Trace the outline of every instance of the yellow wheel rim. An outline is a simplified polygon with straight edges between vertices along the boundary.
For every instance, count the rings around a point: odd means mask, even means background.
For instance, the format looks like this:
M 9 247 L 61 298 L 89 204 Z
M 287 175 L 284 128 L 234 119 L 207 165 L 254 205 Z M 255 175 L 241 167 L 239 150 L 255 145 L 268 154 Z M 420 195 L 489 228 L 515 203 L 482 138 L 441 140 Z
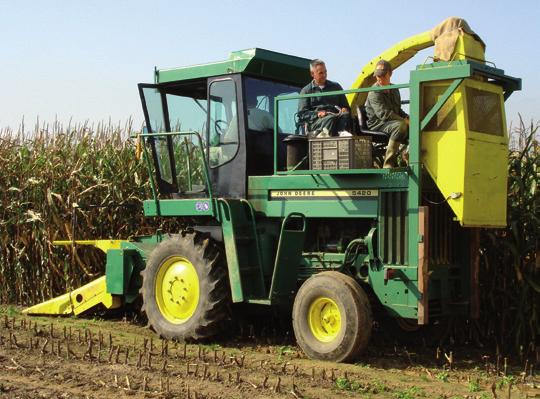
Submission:
M 308 313 L 308 321 L 310 329 L 315 338 L 322 342 L 329 342 L 335 339 L 338 335 L 341 329 L 341 314 L 337 305 L 332 299 L 325 297 L 319 297 L 310 305 Z
M 155 290 L 156 302 L 161 313 L 167 321 L 176 324 L 181 324 L 187 321 L 194 313 L 197 307 L 199 300 L 199 279 L 195 267 L 186 258 L 175 256 L 167 259 L 161 266 L 156 277 Z

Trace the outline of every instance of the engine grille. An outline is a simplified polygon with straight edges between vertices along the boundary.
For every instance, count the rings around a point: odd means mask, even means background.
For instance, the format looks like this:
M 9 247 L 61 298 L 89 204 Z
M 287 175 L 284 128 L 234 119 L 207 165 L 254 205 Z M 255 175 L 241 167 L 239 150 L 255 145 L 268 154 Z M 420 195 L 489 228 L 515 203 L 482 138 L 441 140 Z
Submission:
M 385 192 L 381 193 L 381 202 L 379 222 L 379 234 L 378 238 L 379 246 L 379 257 L 387 264 L 403 265 L 408 263 L 408 213 L 407 208 L 408 204 L 406 191 L 398 191 L 394 192 Z

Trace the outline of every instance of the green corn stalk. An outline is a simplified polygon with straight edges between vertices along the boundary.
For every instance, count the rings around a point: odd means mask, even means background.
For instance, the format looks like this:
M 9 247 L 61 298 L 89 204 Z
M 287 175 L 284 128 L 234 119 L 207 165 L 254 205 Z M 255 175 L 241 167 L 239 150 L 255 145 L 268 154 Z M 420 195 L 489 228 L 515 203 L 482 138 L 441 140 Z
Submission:
M 143 218 L 142 200 L 150 197 L 149 177 L 145 164 L 135 159 L 133 141 L 129 138 L 131 120 L 122 126 L 109 123 L 69 125 L 65 127 L 56 122 L 50 125 L 37 123 L 33 131 L 29 133 L 7 129 L 0 130 L 0 249 L 0 303 L 34 304 L 86 283 L 104 272 L 105 258 L 98 250 L 85 247 L 74 249 L 53 246 L 52 241 L 62 239 L 123 238 L 137 234 L 149 234 L 161 227 L 166 231 L 179 231 L 178 223 Z M 76 223 L 72 225 L 73 212 L 76 216 Z
M 484 230 L 482 239 L 481 280 L 482 322 L 484 336 L 493 341 L 498 348 L 507 352 L 525 351 L 534 355 L 538 344 L 537 340 L 540 335 L 540 266 L 539 249 L 540 223 L 538 185 L 540 174 L 540 148 L 538 142 L 538 124 L 531 123 L 528 127 L 520 119 L 520 123 L 513 133 L 508 169 L 508 228 L 499 230 Z

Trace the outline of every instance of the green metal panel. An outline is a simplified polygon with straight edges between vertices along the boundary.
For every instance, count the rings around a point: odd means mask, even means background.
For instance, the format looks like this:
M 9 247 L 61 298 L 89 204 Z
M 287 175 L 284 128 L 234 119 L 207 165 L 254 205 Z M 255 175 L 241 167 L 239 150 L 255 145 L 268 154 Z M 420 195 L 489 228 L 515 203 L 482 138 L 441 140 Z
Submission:
M 300 260 L 304 243 L 306 228 L 306 221 L 303 214 L 299 213 L 291 213 L 283 220 L 274 269 L 270 291 L 270 304 L 281 303 L 292 303 L 296 289 Z M 288 223 L 294 218 L 301 218 L 301 228 L 294 228 L 288 227 Z
M 138 253 L 135 249 L 111 249 L 107 251 L 106 272 L 106 285 L 108 294 L 123 295 L 131 291 L 130 282 L 133 273 L 136 268 Z
M 236 242 L 234 238 L 234 232 L 232 216 L 227 202 L 219 202 L 218 207 L 224 240 L 225 252 L 227 262 L 228 274 L 231 292 L 231 298 L 234 303 L 243 302 L 244 300 L 240 270 L 237 254 Z
M 417 318 L 417 303 L 420 297 L 416 281 L 411 279 L 405 274 L 405 270 L 399 268 L 394 278 L 390 279 L 385 283 L 384 278 L 384 268 L 380 267 L 376 268 L 370 268 L 368 281 L 370 285 L 386 310 L 395 315 L 405 318 Z
M 235 73 L 243 73 L 264 78 L 277 80 L 302 86 L 308 83 L 311 79 L 309 71 L 309 64 L 310 60 L 303 58 L 258 48 L 253 48 L 230 53 L 228 59 L 223 61 L 171 69 L 165 69 L 157 70 L 155 76 L 156 83 L 161 83 L 210 77 Z
M 377 187 L 407 187 L 408 181 L 407 173 L 403 171 L 392 173 L 366 174 L 330 175 L 254 176 L 249 178 L 248 187 L 248 197 L 254 208 L 270 217 L 283 217 L 294 212 L 302 213 L 307 217 L 338 217 L 349 218 L 353 217 L 376 218 L 378 209 Z M 374 195 L 356 196 L 351 196 L 355 190 L 371 190 Z M 324 198 L 318 198 L 317 193 L 324 192 L 331 194 Z M 350 195 L 345 197 L 339 193 L 343 190 L 348 190 Z M 288 194 L 284 197 L 271 197 L 281 192 Z
M 305 170 L 301 170 L 279 171 L 275 173 L 278 175 L 365 175 L 374 175 L 385 176 L 396 173 L 400 172 L 402 173 L 406 171 L 406 168 L 396 168 L 394 169 L 353 169 L 319 170 L 315 169 Z
M 270 281 L 274 268 L 276 254 L 281 228 L 280 222 L 278 219 L 270 218 L 258 218 L 257 223 L 258 236 L 263 272 L 266 281 Z
M 308 170 L 302 174 L 291 176 L 250 176 L 248 182 L 248 190 L 260 190 L 299 189 L 350 189 L 357 188 L 361 189 L 366 188 L 406 188 L 408 184 L 408 174 L 407 170 L 395 170 L 368 169 L 364 170 L 358 170 L 345 174 L 336 174 L 325 171 L 321 174 L 311 175 Z
M 399 187 L 406 188 L 408 183 L 408 176 L 406 171 L 381 171 L 384 173 L 377 173 L 338 175 L 306 175 L 284 176 L 254 176 L 249 178 L 248 189 L 248 197 L 256 211 L 264 212 L 269 217 L 284 217 L 288 214 L 295 212 L 303 213 L 308 217 L 324 217 L 330 215 L 337 217 L 366 217 L 371 218 L 377 215 L 378 201 L 376 196 L 359 197 L 355 199 L 346 199 L 338 195 L 320 200 L 316 199 L 305 200 L 292 198 L 270 200 L 268 192 L 274 190 L 358 190 L 388 187 L 388 188 Z M 215 206 L 213 200 L 206 198 L 199 199 L 175 199 L 154 201 L 150 200 L 144 201 L 144 210 L 145 216 L 215 216 Z
M 163 236 L 160 233 L 152 236 L 136 236 L 131 238 L 132 241 L 122 242 L 119 250 L 108 251 L 107 255 L 106 274 L 107 277 L 106 282 L 108 292 L 124 295 L 124 303 L 132 303 L 139 295 L 139 290 L 142 284 L 142 280 L 139 272 L 144 269 L 146 260 L 157 244 L 163 240 Z
M 409 279 L 415 282 L 413 287 L 417 287 L 419 254 L 418 252 L 419 218 L 418 208 L 421 203 L 421 176 L 422 170 L 420 152 L 420 137 L 421 97 L 421 81 L 414 78 L 413 72 L 411 72 L 409 114 L 410 112 L 409 133 L 409 158 L 410 180 L 409 188 L 407 196 L 408 222 L 408 256 L 408 275 Z M 450 76 L 441 76 L 436 73 L 432 76 L 430 71 L 422 70 L 423 74 L 422 79 L 440 80 L 441 79 L 450 79 Z M 445 74 L 458 74 L 453 78 L 462 77 L 462 75 L 470 73 L 470 69 L 465 65 L 464 71 L 445 71 Z M 412 318 L 417 318 L 417 310 L 418 302 L 421 298 L 411 298 L 411 302 L 417 300 L 414 304 L 415 310 Z
M 240 199 L 220 199 L 219 203 L 220 217 L 223 233 L 233 303 L 251 299 L 266 299 L 266 291 L 259 245 L 253 210 L 247 201 Z
M 152 200 L 147 200 L 143 202 L 144 212 L 145 216 L 214 216 L 214 202 L 207 198 L 199 198 L 201 199 L 163 200 L 158 200 L 156 207 L 156 202 Z
M 114 294 L 121 295 L 124 293 L 125 281 L 124 258 L 123 254 L 123 250 L 119 249 L 112 249 L 107 252 L 106 271 L 106 282 L 107 292 Z
M 496 84 L 502 87 L 505 92 L 505 100 L 511 95 L 513 91 L 519 91 L 522 87 L 522 83 L 521 79 L 505 75 L 504 70 L 491 66 L 486 63 L 482 63 L 471 60 L 457 60 L 459 61 L 442 62 L 438 62 L 427 64 L 417 66 L 417 71 L 422 71 L 435 70 L 434 75 L 424 75 L 423 80 L 437 80 L 452 79 L 447 77 L 440 75 L 440 71 L 444 68 L 451 68 L 456 71 L 458 67 L 469 68 L 469 72 L 460 71 L 459 73 L 464 74 L 462 77 L 468 76 L 474 73 L 478 73 L 491 80 Z M 431 77 L 434 76 L 432 79 L 428 79 L 427 76 Z M 456 78 L 459 76 L 456 76 L 452 78 Z
M 348 200 L 326 200 L 322 201 L 308 200 L 287 201 L 283 200 L 269 201 L 256 198 L 259 197 L 264 197 L 265 193 L 261 192 L 257 194 L 255 193 L 251 201 L 255 210 L 263 213 L 269 217 L 284 217 L 291 213 L 304 213 L 306 217 L 329 217 L 356 218 L 360 217 L 369 218 L 376 218 L 377 215 L 378 203 L 377 197 L 367 200 L 358 200 L 354 201 Z
M 130 241 L 126 241 L 121 243 L 121 249 L 131 249 L 137 251 L 142 260 L 146 260 L 154 248 L 161 242 L 169 237 L 168 235 L 164 235 L 158 230 L 157 234 L 153 235 L 141 236 L 137 236 L 131 237 Z

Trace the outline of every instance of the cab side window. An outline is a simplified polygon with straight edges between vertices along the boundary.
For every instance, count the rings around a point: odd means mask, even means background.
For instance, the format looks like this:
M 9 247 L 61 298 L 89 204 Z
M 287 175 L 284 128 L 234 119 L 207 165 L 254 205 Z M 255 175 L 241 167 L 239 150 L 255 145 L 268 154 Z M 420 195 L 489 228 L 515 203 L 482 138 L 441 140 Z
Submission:
M 210 167 L 214 168 L 222 165 L 232 159 L 237 153 L 239 144 L 238 121 L 235 84 L 231 79 L 212 82 L 210 86 L 209 129 L 209 161 Z

